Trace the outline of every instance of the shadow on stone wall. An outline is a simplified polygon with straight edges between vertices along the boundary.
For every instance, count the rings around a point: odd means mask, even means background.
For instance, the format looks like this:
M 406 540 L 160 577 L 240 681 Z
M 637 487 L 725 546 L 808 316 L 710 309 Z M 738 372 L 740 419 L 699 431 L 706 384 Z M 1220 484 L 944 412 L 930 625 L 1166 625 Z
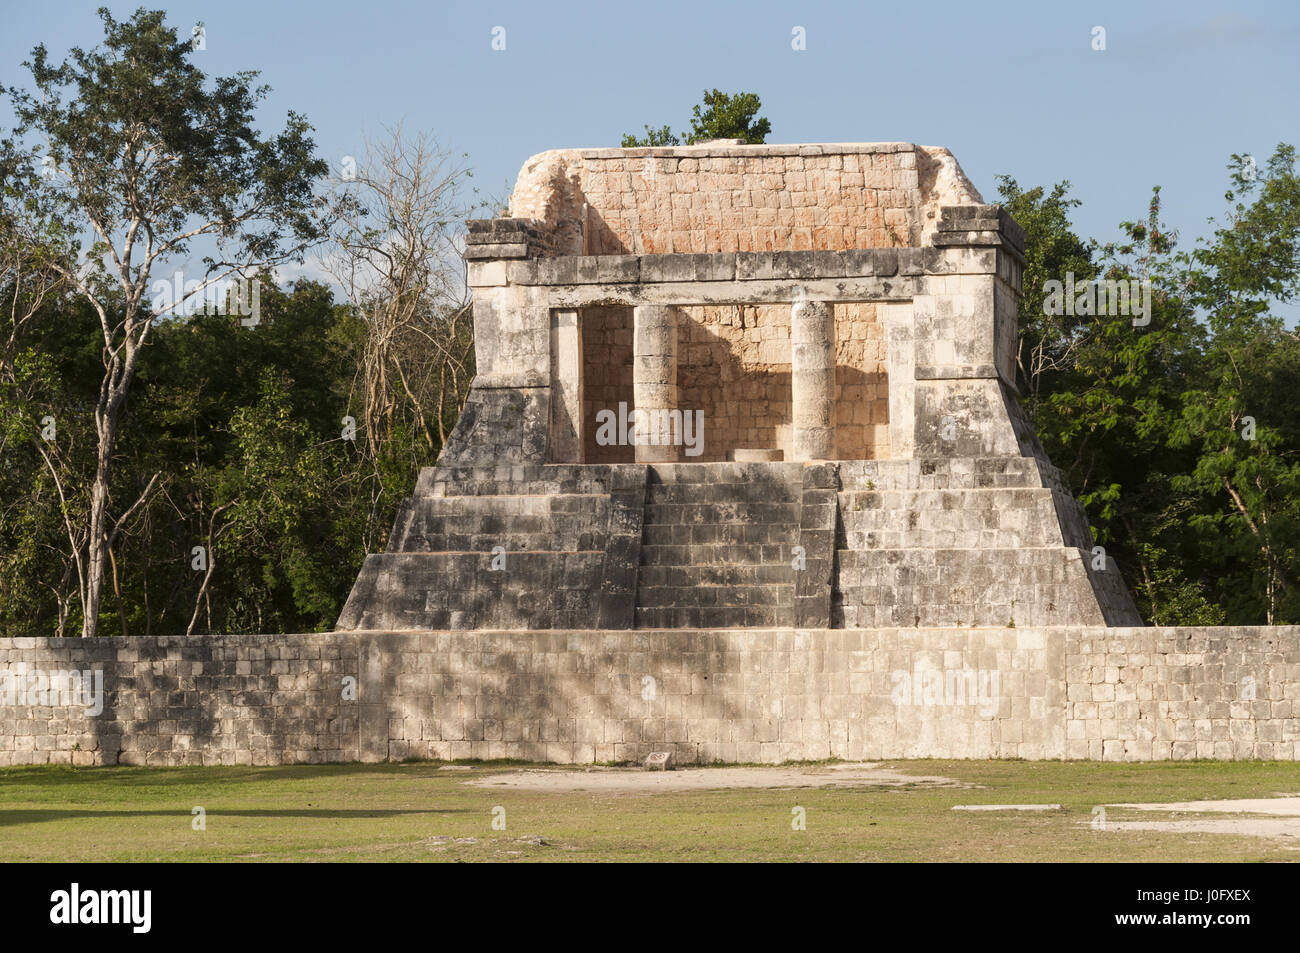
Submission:
M 79 640 L 0 639 L 5 660 L 45 669 L 105 667 L 106 700 L 103 723 L 53 707 L 22 713 L 0 737 L 0 764 L 70 762 L 93 741 L 124 764 L 300 764 L 416 758 L 508 758 L 571 763 L 638 762 L 651 751 L 671 750 L 680 763 L 924 757 L 1082 758 L 1098 760 L 1300 759 L 1300 716 L 1295 709 L 1295 673 L 1300 665 L 1300 627 L 1126 628 L 1068 626 L 1044 628 L 802 630 L 798 629 L 384 633 Z M 998 672 L 998 690 L 990 708 L 900 701 L 893 697 L 897 673 L 922 670 Z M 343 673 L 359 676 L 357 701 L 338 699 L 336 684 Z
M 792 419 L 789 322 L 779 325 L 780 338 L 739 342 L 735 336 L 764 330 L 753 323 L 759 319 L 753 306 L 685 307 L 678 335 L 678 405 L 684 411 L 703 411 L 704 451 L 696 457 L 681 456 L 682 462 L 721 462 L 734 449 L 781 449 L 790 459 Z M 635 459 L 633 446 L 598 444 L 596 415 L 605 409 L 617 413 L 620 402 L 633 411 L 633 307 L 612 305 L 583 309 L 584 379 L 582 405 L 585 418 L 584 451 L 587 463 L 630 463 Z M 836 365 L 836 456 L 840 459 L 873 459 L 880 455 L 873 428 L 889 426 L 888 401 L 878 397 L 889 392 L 886 372 L 870 371 L 842 362 Z M 749 358 L 737 352 L 738 345 L 750 348 Z M 702 312 L 716 319 L 705 322 L 695 317 Z M 763 348 L 771 352 L 764 361 Z
M 387 634 L 381 637 L 388 660 L 413 650 L 421 658 L 420 641 L 448 639 L 454 647 L 444 654 L 462 673 L 429 675 L 427 691 L 401 692 L 388 700 L 395 726 L 402 725 L 390 743 L 390 758 L 475 759 L 515 758 L 532 761 L 570 763 L 639 762 L 652 751 L 670 750 L 680 763 L 771 760 L 784 739 L 795 757 L 831 757 L 831 742 L 792 743 L 788 721 L 782 740 L 783 712 L 761 711 L 739 703 L 746 677 L 755 684 L 769 675 L 727 665 L 729 655 L 739 666 L 741 655 L 724 651 L 724 638 L 716 633 L 650 630 L 627 633 L 537 631 L 526 635 L 539 651 L 527 654 L 505 644 L 520 633 Z M 641 650 L 594 648 L 611 637 Z M 683 740 L 701 731 L 715 740 Z M 551 659 L 540 669 L 525 670 L 539 659 Z M 481 641 L 481 650 L 469 650 L 468 638 Z M 754 638 L 773 638 L 772 633 L 757 633 Z

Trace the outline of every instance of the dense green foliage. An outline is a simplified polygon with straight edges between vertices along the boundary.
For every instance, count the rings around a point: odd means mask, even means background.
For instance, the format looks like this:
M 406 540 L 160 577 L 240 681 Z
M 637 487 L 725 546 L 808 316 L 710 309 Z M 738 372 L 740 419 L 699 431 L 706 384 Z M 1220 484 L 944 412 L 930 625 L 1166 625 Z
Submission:
M 1002 179 L 1001 200 L 1027 231 L 1027 258 L 1021 307 L 1020 388 L 1045 448 L 1087 510 L 1098 542 L 1116 558 L 1145 618 L 1153 624 L 1248 624 L 1300 622 L 1300 416 L 1294 404 L 1300 389 L 1300 336 L 1272 311 L 1300 292 L 1300 187 L 1294 147 L 1283 144 L 1262 170 L 1234 155 L 1226 216 L 1192 251 L 1181 251 L 1160 221 L 1160 194 L 1157 188 L 1143 221 L 1121 223 L 1122 241 L 1101 245 L 1081 241 L 1070 229 L 1068 185 L 1023 190 L 1010 178 Z M 1069 274 L 1080 284 L 1091 278 L 1148 280 L 1151 284 L 1151 322 L 1137 327 L 1130 316 L 1045 314 L 1045 284 Z
M 331 628 L 365 553 L 383 548 L 398 500 L 410 491 L 413 473 L 434 457 L 410 416 L 399 412 L 377 458 L 367 456 L 364 440 L 343 440 L 344 416 L 362 417 L 353 384 L 365 330 L 353 309 L 335 304 L 326 286 L 302 281 L 287 292 L 263 285 L 260 324 L 242 328 L 238 316 L 200 314 L 159 322 L 126 409 L 114 472 L 113 499 L 135 499 L 154 473 L 161 473 L 160 488 L 131 518 L 113 546 L 109 586 L 100 621 L 102 635 L 186 632 L 196 613 L 194 632 L 288 632 Z M 3 635 L 76 633 L 81 629 L 77 584 L 64 517 L 76 521 L 94 461 L 93 404 L 100 379 L 96 317 L 73 299 L 51 304 L 17 357 L 17 383 L 0 386 L 0 631 Z M 192 547 L 202 545 L 211 553 L 211 574 L 192 568 Z M 55 440 L 41 440 L 41 417 L 57 420 Z M 56 479 L 73 499 L 61 505 Z
M 193 46 L 165 24 L 163 12 L 139 9 L 130 20 L 119 22 L 103 7 L 104 43 L 88 51 L 74 46 L 65 62 L 54 64 L 41 44 L 25 64 L 35 89 L 1 88 L 17 119 L 13 135 L 0 142 L 0 224 L 6 276 L 16 283 L 14 330 L 36 316 L 21 288 L 33 273 L 73 290 L 96 313 L 102 342 L 100 384 L 93 405 L 96 471 L 69 538 L 83 612 L 83 635 L 96 636 L 110 568 L 116 580 L 113 548 L 128 516 L 156 489 L 150 479 L 135 500 L 116 513 L 110 504 L 123 414 L 158 314 L 145 305 L 155 274 L 164 264 L 207 252 L 179 283 L 194 294 L 221 281 L 297 259 L 329 230 L 317 184 L 329 167 L 316 154 L 309 123 L 291 111 L 281 132 L 263 137 L 254 124 L 254 112 L 269 90 L 253 86 L 255 71 L 209 79 L 191 60 Z M 16 365 L 7 347 L 2 368 L 6 379 Z M 70 496 L 59 487 L 65 509 Z
M 55 67 L 41 45 L 27 64 L 38 92 L 2 88 L 19 120 L 0 148 L 0 635 L 285 631 L 330 628 L 365 553 L 382 548 L 396 505 L 418 467 L 433 460 L 454 423 L 474 368 L 458 263 L 445 261 L 461 211 L 455 199 L 467 170 L 446 165 L 427 140 L 401 137 L 367 154 L 349 182 L 331 189 L 304 118 L 291 112 L 282 132 L 265 138 L 254 127 L 253 110 L 267 90 L 252 86 L 253 72 L 209 79 L 191 62 L 192 47 L 155 11 L 140 10 L 121 23 L 103 9 L 104 43 Z M 341 284 L 343 305 L 330 287 L 305 281 L 281 290 L 269 270 L 310 250 L 333 251 L 330 261 L 355 279 Z

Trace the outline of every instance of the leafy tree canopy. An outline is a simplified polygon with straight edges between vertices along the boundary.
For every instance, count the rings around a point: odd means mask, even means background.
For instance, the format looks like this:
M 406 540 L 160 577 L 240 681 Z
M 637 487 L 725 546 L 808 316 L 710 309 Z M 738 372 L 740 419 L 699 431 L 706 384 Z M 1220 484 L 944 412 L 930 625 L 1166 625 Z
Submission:
M 646 124 L 643 138 L 628 133 L 622 137 L 621 145 L 626 148 L 636 147 L 678 145 L 684 140 L 687 145 L 714 139 L 739 139 L 748 144 L 764 143 L 771 130 L 770 120 L 757 115 L 761 107 L 761 100 L 756 94 L 745 92 L 730 94 L 714 89 L 703 92 L 703 102 L 693 107 L 689 133 L 674 134 L 667 124 L 654 130 Z

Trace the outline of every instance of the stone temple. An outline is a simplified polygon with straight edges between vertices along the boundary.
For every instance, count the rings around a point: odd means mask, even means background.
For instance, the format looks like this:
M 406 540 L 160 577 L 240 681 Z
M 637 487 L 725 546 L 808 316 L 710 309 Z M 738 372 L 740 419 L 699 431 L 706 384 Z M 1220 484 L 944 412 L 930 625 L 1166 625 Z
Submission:
M 1065 488 L 1016 401 L 1015 361 L 1024 233 L 1005 211 L 984 202 L 948 150 L 902 143 L 751 145 L 718 141 L 690 147 L 551 151 L 525 163 L 505 218 L 468 223 L 468 280 L 473 292 L 477 377 L 449 445 L 402 506 L 386 552 L 368 558 L 338 624 L 342 630 L 832 628 L 1141 625 L 1120 574 L 1094 546 L 1082 509 Z
M 525 163 L 506 218 L 470 223 L 466 255 L 473 294 L 478 375 L 451 440 L 400 508 L 386 552 L 368 556 L 334 631 L 299 634 L 0 639 L 0 764 L 272 764 L 362 760 L 518 758 L 562 763 L 635 762 L 667 752 L 679 763 L 895 758 L 1300 759 L 1300 626 L 1144 627 L 1113 563 L 1095 549 L 1082 509 L 1063 486 L 1016 402 L 1014 366 L 1024 233 L 1000 208 L 984 203 L 947 150 L 899 143 L 746 146 L 716 141 L 686 148 L 560 150 Z M 68 672 L 103 681 L 102 708 L 68 697 L 7 704 L 14 683 Z

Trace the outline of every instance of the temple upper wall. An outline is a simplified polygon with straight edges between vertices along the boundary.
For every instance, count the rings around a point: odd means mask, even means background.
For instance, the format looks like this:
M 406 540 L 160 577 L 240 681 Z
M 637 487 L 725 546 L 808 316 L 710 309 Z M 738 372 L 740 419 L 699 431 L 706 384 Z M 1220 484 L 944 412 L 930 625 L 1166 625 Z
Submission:
M 510 217 L 538 222 L 545 253 L 553 255 L 673 254 L 922 247 L 936 229 L 941 206 L 984 204 L 983 200 L 948 149 L 893 142 L 798 145 L 741 145 L 722 140 L 693 146 L 653 148 L 552 150 L 532 156 L 522 168 L 510 202 Z

